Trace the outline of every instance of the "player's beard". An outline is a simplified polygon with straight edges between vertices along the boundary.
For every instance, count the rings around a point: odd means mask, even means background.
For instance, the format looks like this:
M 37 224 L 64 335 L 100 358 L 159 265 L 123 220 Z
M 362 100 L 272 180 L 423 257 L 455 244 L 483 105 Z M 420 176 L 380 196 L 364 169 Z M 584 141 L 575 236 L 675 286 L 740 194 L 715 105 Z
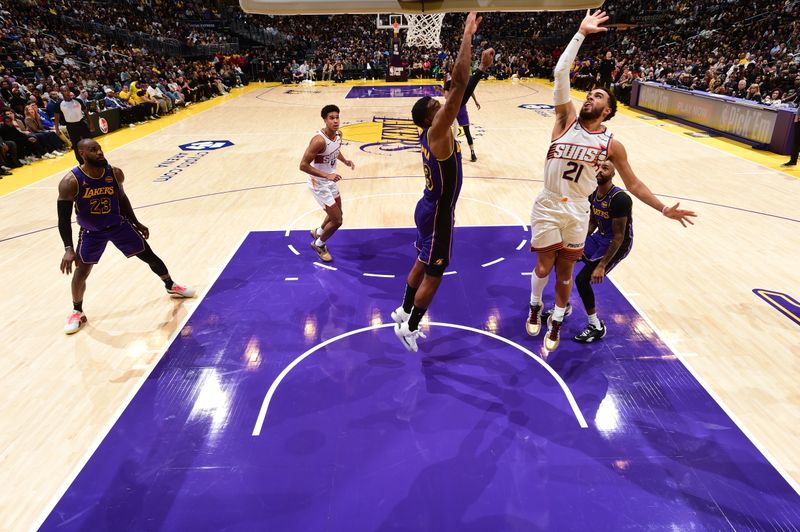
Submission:
M 106 167 L 108 163 L 106 159 L 105 158 L 94 160 L 90 160 L 89 158 L 85 158 L 85 161 L 87 165 L 92 167 L 95 168 L 104 168 Z
M 598 174 L 596 181 L 598 186 L 602 186 L 609 182 L 614 177 L 612 176 L 603 176 Z
M 596 107 L 592 106 L 590 110 L 587 110 L 582 107 L 579 116 L 581 120 L 588 121 L 596 119 L 601 116 L 602 110 L 597 109 Z

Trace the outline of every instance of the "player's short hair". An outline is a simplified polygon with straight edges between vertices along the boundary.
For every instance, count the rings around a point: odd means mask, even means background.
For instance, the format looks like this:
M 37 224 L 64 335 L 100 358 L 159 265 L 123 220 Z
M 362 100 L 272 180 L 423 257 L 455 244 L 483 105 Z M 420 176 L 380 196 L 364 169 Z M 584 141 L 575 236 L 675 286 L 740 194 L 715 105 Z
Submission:
M 602 120 L 605 121 L 609 120 L 614 117 L 617 111 L 617 101 L 616 97 L 612 94 L 610 90 L 603 88 L 602 90 L 606 92 L 608 96 L 608 105 L 611 110 L 611 112 Z
M 326 119 L 329 113 L 333 112 L 340 113 L 340 109 L 337 106 L 333 104 L 329 104 L 329 105 L 324 106 L 321 111 L 321 118 Z
M 422 129 L 426 128 L 425 123 L 429 104 L 432 97 L 428 96 L 424 96 L 417 101 L 412 108 L 412 118 L 415 125 Z

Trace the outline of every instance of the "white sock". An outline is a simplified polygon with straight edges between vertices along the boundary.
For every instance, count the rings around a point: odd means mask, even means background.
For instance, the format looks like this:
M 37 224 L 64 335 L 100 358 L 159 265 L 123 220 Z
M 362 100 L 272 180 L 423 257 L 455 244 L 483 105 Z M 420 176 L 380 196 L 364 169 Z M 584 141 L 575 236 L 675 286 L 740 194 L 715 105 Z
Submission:
M 597 313 L 595 313 L 588 316 L 588 323 L 597 329 L 601 329 L 601 324 L 599 319 L 597 315 Z
M 315 244 L 317 247 L 321 247 L 321 246 L 325 245 L 325 242 L 324 242 L 318 237 L 315 242 Z
M 543 278 L 539 278 L 534 270 L 531 276 L 531 288 L 530 305 L 540 305 L 543 291 L 547 283 L 549 275 Z
M 322 231 L 324 230 L 320 227 L 315 230 L 315 233 L 317 237 L 321 237 L 324 231 Z
M 552 316 L 553 321 L 555 321 L 562 322 L 566 311 L 566 307 L 560 307 L 556 305 L 554 308 Z

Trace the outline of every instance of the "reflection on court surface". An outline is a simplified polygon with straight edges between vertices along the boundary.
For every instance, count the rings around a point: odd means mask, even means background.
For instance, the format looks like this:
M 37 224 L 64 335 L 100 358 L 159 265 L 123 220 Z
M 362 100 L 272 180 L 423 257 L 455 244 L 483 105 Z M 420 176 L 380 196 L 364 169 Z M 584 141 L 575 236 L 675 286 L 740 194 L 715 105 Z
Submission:
M 552 354 L 541 353 L 541 338 L 529 338 L 524 331 L 532 256 L 521 244 L 529 235 L 520 227 L 457 227 L 452 265 L 431 310 L 419 354 L 408 354 L 393 334 L 388 313 L 400 302 L 406 274 L 413 260 L 414 229 L 341 230 L 330 244 L 335 262 L 319 266 L 304 231 L 250 233 L 126 410 L 45 521 L 45 530 L 197 529 L 328 530 L 463 530 L 792 529 L 800 527 L 800 497 L 734 424 L 611 282 L 600 284 L 596 293 L 610 332 L 603 341 L 586 346 L 568 340 L 585 325 L 579 299 L 563 330 L 562 346 Z M 552 303 L 552 286 L 544 292 Z

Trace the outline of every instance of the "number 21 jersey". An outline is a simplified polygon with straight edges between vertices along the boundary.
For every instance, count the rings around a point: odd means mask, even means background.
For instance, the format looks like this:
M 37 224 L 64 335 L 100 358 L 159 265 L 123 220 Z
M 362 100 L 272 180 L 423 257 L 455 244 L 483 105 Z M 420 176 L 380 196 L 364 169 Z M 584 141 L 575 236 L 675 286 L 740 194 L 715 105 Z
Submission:
M 545 189 L 560 196 L 568 198 L 573 201 L 586 201 L 588 197 L 596 188 L 596 175 L 601 163 L 607 159 L 613 136 L 605 128 L 599 132 L 590 132 L 581 126 L 580 121 L 576 119 L 560 137 L 552 141 L 548 151 L 545 166 Z

